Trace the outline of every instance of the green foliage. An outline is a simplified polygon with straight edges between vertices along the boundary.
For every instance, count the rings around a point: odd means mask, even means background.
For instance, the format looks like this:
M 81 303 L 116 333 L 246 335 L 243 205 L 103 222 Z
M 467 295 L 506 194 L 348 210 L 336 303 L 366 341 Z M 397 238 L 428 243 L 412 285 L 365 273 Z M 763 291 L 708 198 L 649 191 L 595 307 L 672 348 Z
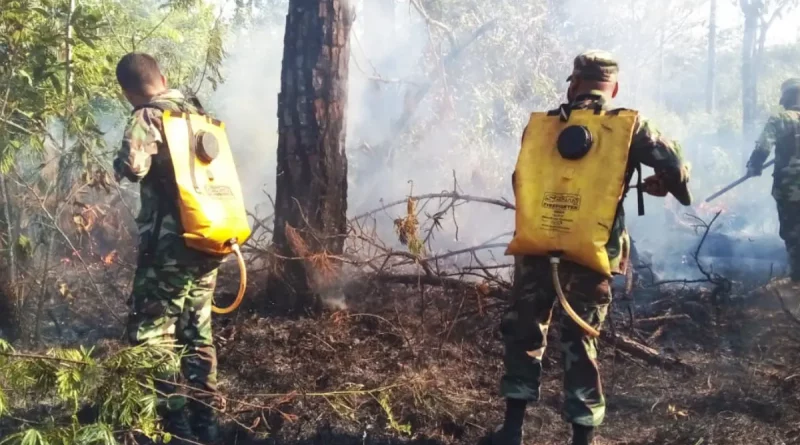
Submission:
M 28 430 L 15 434 L 0 442 L 0 444 L 10 444 L 19 443 L 22 445 L 47 445 L 50 443 L 43 437 L 42 433 L 35 429 L 28 429 Z
M 393 413 L 390 401 L 391 391 L 387 390 L 380 393 L 377 396 L 373 395 L 387 418 L 389 428 L 401 434 L 411 435 L 411 425 L 407 423 L 405 425 L 398 422 Z
M 59 254 L 63 247 L 63 236 L 52 237 L 52 224 L 34 226 L 30 221 L 51 218 L 44 213 L 57 216 L 69 215 L 69 208 L 78 195 L 97 170 L 109 170 L 115 149 L 106 146 L 109 136 L 123 124 L 130 107 L 119 90 L 114 67 L 121 56 L 132 51 L 148 52 L 158 58 L 171 87 L 193 92 L 206 92 L 222 81 L 221 64 L 225 56 L 223 37 L 227 27 L 212 5 L 204 0 L 183 0 L 167 3 L 162 0 L 80 0 L 70 12 L 70 0 L 0 0 L 0 174 L 21 177 L 23 182 L 6 180 L 10 199 L 1 215 L 13 218 L 1 226 L 17 228 L 18 233 L 46 243 L 60 243 L 56 248 L 33 249 L 27 237 L 21 235 L 17 240 L 7 236 L 14 250 L 9 250 L 4 264 L 32 259 L 31 264 L 53 264 L 33 255 Z M 59 377 L 65 392 L 83 384 L 67 373 Z M 15 306 L 24 300 L 9 295 L 9 304 L 22 321 L 29 314 Z M 40 277 L 50 271 L 29 271 L 31 276 Z M 36 204 L 40 197 L 45 203 L 47 212 Z M 16 292 L 26 293 L 29 289 L 18 286 Z M 19 282 L 18 277 L 7 277 L 3 279 Z M 68 236 L 74 233 L 62 226 Z
M 123 54 L 132 51 L 150 52 L 160 60 L 172 86 L 187 88 L 193 84 L 199 89 L 199 77 L 215 86 L 222 78 L 220 67 L 225 54 L 222 45 L 223 26 L 213 14 L 213 7 L 200 0 L 182 0 L 167 4 L 154 0 L 124 0 L 113 2 L 102 0 L 81 1 L 70 16 L 67 0 L 0 0 L 0 170 L 9 171 L 17 154 L 24 150 L 31 154 L 42 154 L 47 144 L 62 146 L 62 137 L 52 134 L 54 121 L 65 122 L 69 145 L 60 148 L 73 162 L 85 167 L 92 152 L 104 146 L 104 140 L 98 119 L 112 113 L 120 116 L 127 107 L 121 102 L 114 71 L 116 62 Z M 66 53 L 68 43 L 72 54 L 67 75 Z M 73 35 L 69 42 L 66 35 L 68 17 Z
M 15 247 L 18 257 L 23 261 L 28 259 L 32 256 L 33 252 L 33 246 L 31 240 L 26 236 L 20 235 L 17 240 Z
M 159 429 L 157 414 L 157 396 L 154 383 L 161 376 L 169 375 L 179 367 L 180 357 L 168 348 L 152 346 L 139 346 L 120 350 L 100 359 L 93 356 L 93 351 L 85 349 L 54 349 L 41 356 L 18 353 L 0 339 L 0 416 L 36 407 L 40 403 L 51 408 L 51 419 L 32 427 L 24 423 L 18 426 L 18 431 L 5 438 L 0 444 L 19 445 L 30 443 L 53 445 L 58 444 L 116 444 L 115 432 L 135 431 L 154 439 L 166 439 Z M 84 406 L 98 407 L 95 423 L 84 425 L 78 421 L 78 414 Z

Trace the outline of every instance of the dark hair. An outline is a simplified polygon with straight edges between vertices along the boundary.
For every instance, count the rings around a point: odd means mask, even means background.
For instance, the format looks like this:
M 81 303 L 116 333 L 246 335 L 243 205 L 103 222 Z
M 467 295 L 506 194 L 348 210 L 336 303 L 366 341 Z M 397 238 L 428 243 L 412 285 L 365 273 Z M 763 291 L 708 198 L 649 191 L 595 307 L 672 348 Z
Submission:
M 796 88 L 791 88 L 784 91 L 781 97 L 780 101 L 780 105 L 785 108 L 789 108 L 800 107 L 800 87 Z
M 157 84 L 160 80 L 162 74 L 155 58 L 145 53 L 128 53 L 119 60 L 116 69 L 116 76 L 119 83 L 122 88 L 127 91 L 137 93 L 143 93 L 147 86 Z

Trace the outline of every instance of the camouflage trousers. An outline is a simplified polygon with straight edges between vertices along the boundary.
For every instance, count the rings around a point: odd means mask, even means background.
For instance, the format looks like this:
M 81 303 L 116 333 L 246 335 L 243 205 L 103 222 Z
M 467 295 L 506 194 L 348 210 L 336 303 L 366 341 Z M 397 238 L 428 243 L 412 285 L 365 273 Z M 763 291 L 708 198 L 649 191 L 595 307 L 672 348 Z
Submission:
M 506 398 L 538 401 L 540 396 L 540 385 L 542 373 L 542 361 L 547 343 L 547 336 L 557 295 L 554 289 L 548 258 L 523 256 L 515 258 L 515 269 L 512 293 L 512 302 L 501 323 L 501 330 L 505 347 L 504 356 L 505 373 L 501 381 L 501 394 Z M 597 426 L 602 423 L 605 413 L 605 402 L 597 360 L 597 340 L 590 337 L 564 312 L 560 318 L 560 348 L 562 353 L 564 370 L 564 396 L 563 415 L 566 421 L 586 426 Z M 610 280 L 601 274 L 570 262 L 562 262 L 559 267 L 559 278 L 566 296 L 572 308 L 589 324 L 598 330 L 605 319 L 611 300 Z
M 172 410 L 182 409 L 186 403 L 186 398 L 181 392 L 189 396 L 191 402 L 219 407 L 221 401 L 217 395 L 217 358 L 212 336 L 211 309 L 217 274 L 217 267 L 179 266 L 141 266 L 136 270 L 130 303 L 131 309 L 128 321 L 128 336 L 131 343 L 138 344 L 170 345 L 183 354 L 181 362 L 181 372 L 190 390 L 177 391 L 176 385 L 160 382 L 155 385 L 160 394 L 160 407 Z M 162 375 L 162 380 L 177 382 L 178 375 Z
M 793 281 L 800 281 L 800 202 L 781 199 L 776 199 L 780 228 L 780 236 L 785 242 L 789 264 L 791 269 L 791 276 Z

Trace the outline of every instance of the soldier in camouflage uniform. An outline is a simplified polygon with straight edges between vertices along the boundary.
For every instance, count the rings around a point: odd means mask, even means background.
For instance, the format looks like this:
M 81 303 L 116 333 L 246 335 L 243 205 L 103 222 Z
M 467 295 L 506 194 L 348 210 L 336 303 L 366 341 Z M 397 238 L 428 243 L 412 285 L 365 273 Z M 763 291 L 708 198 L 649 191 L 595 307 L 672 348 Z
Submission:
M 547 257 L 522 256 L 515 258 L 515 270 L 511 305 L 500 324 L 505 346 L 504 359 L 505 373 L 501 381 L 501 394 L 507 399 L 504 424 L 482 442 L 495 445 L 521 444 L 522 426 L 527 403 L 538 401 L 542 371 L 542 360 L 556 295 Z M 594 429 L 602 423 L 605 413 L 605 402 L 597 360 L 597 340 L 590 337 L 565 313 L 559 318 L 561 336 L 559 346 L 563 356 L 565 401 L 563 407 L 563 416 L 573 427 L 572 445 L 588 445 L 594 442 Z M 687 165 L 683 163 L 679 145 L 663 137 L 648 120 L 638 119 L 630 148 L 628 178 L 640 163 L 654 168 L 656 174 L 644 180 L 643 191 L 659 197 L 671 193 L 683 205 L 691 205 L 691 196 L 687 186 L 689 173 Z M 575 59 L 568 92 L 569 108 L 574 109 L 595 108 L 598 104 L 610 110 L 610 100 L 616 96 L 618 65 L 607 52 L 591 51 L 580 55 Z M 612 297 L 610 279 L 604 275 L 574 263 L 562 261 L 560 279 L 571 306 L 591 326 L 599 330 L 607 314 Z M 607 246 L 613 273 L 624 273 L 627 266 L 629 247 L 621 205 Z
M 198 439 L 209 443 L 217 440 L 218 431 L 213 408 L 219 408 L 222 401 L 217 392 L 216 353 L 212 338 L 211 307 L 220 259 L 187 247 L 183 239 L 177 200 L 177 189 L 161 118 L 164 110 L 198 113 L 198 109 L 178 91 L 169 89 L 155 59 L 146 54 L 132 53 L 122 57 L 116 68 L 118 82 L 134 110 L 126 127 L 121 147 L 114 162 L 114 169 L 118 181 L 124 178 L 141 184 L 141 209 L 136 219 L 140 236 L 138 262 L 134 279 L 127 330 L 131 343 L 167 344 L 184 353 L 181 370 L 190 387 L 196 388 L 190 394 L 188 406 L 193 418 L 187 418 L 187 398 L 177 393 L 174 385 L 158 384 L 157 389 L 162 396 L 159 410 L 165 421 L 165 430 L 176 436 L 190 440 Z M 171 381 L 175 376 L 164 376 Z
M 761 176 L 763 164 L 774 149 L 775 153 L 772 194 L 776 201 L 780 227 L 780 236 L 785 242 L 791 270 L 791 278 L 793 282 L 800 283 L 800 78 L 792 78 L 782 84 L 780 104 L 785 110 L 771 117 L 766 124 L 747 165 L 748 175 Z

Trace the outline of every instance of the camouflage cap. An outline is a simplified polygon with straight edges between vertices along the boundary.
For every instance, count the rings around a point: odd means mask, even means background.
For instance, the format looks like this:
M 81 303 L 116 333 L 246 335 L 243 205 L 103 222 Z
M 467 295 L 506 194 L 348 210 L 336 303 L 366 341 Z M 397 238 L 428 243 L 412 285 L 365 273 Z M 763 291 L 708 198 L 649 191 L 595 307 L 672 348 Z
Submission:
M 574 66 L 572 74 L 566 80 L 570 81 L 574 78 L 578 78 L 604 82 L 615 81 L 619 70 L 618 64 L 610 53 L 602 50 L 589 50 L 578 55 L 574 60 Z
M 800 89 L 800 78 L 790 78 L 784 82 L 781 86 L 781 94 L 784 94 L 790 91 Z

